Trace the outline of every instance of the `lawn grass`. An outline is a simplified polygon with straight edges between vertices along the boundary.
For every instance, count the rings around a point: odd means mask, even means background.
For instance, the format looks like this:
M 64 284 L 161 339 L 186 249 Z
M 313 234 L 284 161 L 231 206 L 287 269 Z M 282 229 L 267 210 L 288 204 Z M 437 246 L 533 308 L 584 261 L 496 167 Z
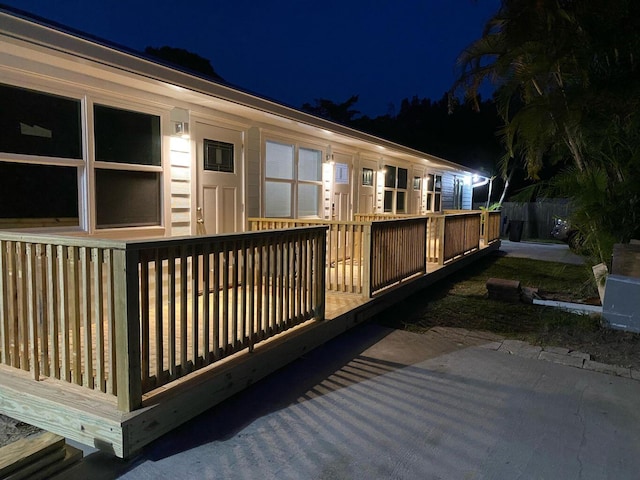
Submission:
M 493 277 L 520 281 L 523 287 L 535 287 L 542 291 L 562 294 L 569 298 L 578 299 L 597 296 L 597 289 L 589 267 L 494 255 L 478 261 L 463 270 L 432 286 L 412 296 L 377 318 L 378 322 L 391 327 L 422 333 L 436 326 L 454 327 L 493 332 L 508 338 L 520 339 L 533 344 L 561 346 L 590 353 L 598 360 L 621 365 L 640 365 L 640 335 L 606 329 L 600 326 L 600 317 L 572 314 L 555 308 L 521 303 L 509 303 L 487 298 L 486 280 Z

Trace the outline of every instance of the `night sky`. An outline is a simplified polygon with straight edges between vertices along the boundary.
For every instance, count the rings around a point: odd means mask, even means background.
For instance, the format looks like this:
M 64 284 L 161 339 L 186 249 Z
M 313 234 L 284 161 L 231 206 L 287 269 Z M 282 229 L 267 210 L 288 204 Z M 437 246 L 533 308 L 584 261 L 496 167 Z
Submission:
M 5 4 L 141 52 L 147 46 L 159 47 L 164 45 L 186 49 L 210 60 L 217 73 L 230 83 L 243 89 L 297 108 L 317 98 L 326 98 L 339 103 L 356 94 L 360 96 L 356 108 L 366 115 L 375 116 L 393 112 L 392 105 L 398 109 L 401 99 L 416 96 L 439 100 L 455 80 L 455 60 L 464 47 L 480 36 L 486 20 L 499 9 L 500 0 L 327 0 L 323 1 L 293 0 L 193 0 L 189 1 L 169 0 L 144 1 L 137 0 L 1 0 Z

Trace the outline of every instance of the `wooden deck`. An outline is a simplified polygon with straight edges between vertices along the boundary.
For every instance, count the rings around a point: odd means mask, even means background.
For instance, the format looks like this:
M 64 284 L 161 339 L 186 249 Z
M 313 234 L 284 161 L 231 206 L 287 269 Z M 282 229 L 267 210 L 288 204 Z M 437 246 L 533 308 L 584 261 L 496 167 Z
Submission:
M 34 382 L 31 373 L 0 364 L 0 411 L 15 418 L 112 453 L 120 457 L 127 457 L 155 439 L 227 398 L 312 349 L 395 304 L 407 296 L 434 283 L 499 248 L 500 242 L 496 241 L 446 264 L 427 263 L 427 273 L 384 290 L 374 297 L 368 298 L 360 294 L 326 291 L 324 306 L 325 320 L 309 320 L 291 328 L 285 333 L 275 335 L 254 346 L 252 351 L 245 348 L 170 383 L 151 390 L 142 396 L 142 408 L 128 412 L 122 411 L 113 395 L 52 378 Z M 155 337 L 148 337 L 149 342 L 155 341 Z

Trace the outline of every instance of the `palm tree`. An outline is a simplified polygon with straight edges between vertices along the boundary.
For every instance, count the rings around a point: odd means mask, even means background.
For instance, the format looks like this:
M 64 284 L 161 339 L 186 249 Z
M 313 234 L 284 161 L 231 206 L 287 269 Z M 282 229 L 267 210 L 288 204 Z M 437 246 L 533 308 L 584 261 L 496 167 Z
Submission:
M 605 180 L 604 188 L 591 190 L 600 195 L 600 201 L 591 204 L 591 219 L 604 216 L 594 213 L 594 207 L 604 213 L 606 202 L 615 199 L 619 210 L 616 215 L 628 217 L 633 206 L 637 206 L 637 191 L 629 187 L 628 178 L 636 171 L 640 158 L 635 155 L 638 136 L 630 134 L 638 123 L 636 112 L 640 111 L 640 67 L 636 64 L 640 56 L 640 2 L 633 0 L 503 0 L 500 9 L 487 24 L 481 38 L 470 45 L 459 57 L 460 76 L 454 87 L 474 99 L 482 83 L 488 79 L 497 85 L 495 97 L 504 125 L 500 133 L 507 152 L 504 165 L 521 163 L 531 178 L 535 179 L 545 162 L 568 161 L 574 165 L 569 175 Z M 605 236 L 620 241 L 639 234 L 637 224 L 627 218 L 620 223 L 627 226 L 622 230 L 613 230 L 617 227 L 604 221 Z M 554 189 L 572 195 L 575 201 L 586 200 L 574 190 L 583 187 L 573 182 L 555 182 Z M 576 217 L 587 238 L 594 227 L 594 221 Z M 611 241 L 605 241 L 595 247 L 599 257 L 606 258 Z

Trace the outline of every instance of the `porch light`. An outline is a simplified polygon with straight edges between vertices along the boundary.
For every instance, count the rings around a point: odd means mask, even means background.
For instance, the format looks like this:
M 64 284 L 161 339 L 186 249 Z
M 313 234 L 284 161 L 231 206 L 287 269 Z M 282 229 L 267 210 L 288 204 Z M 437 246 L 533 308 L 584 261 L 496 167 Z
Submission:
M 333 154 L 327 154 L 325 158 L 325 163 L 329 165 L 334 165 L 334 158 Z
M 180 137 L 185 139 L 189 138 L 189 126 L 188 122 L 175 122 L 173 123 L 174 127 L 174 131 L 173 134 Z
M 181 108 L 175 108 L 171 109 L 170 116 L 170 120 L 172 127 L 172 135 L 183 138 L 189 138 L 189 114 L 188 110 Z

